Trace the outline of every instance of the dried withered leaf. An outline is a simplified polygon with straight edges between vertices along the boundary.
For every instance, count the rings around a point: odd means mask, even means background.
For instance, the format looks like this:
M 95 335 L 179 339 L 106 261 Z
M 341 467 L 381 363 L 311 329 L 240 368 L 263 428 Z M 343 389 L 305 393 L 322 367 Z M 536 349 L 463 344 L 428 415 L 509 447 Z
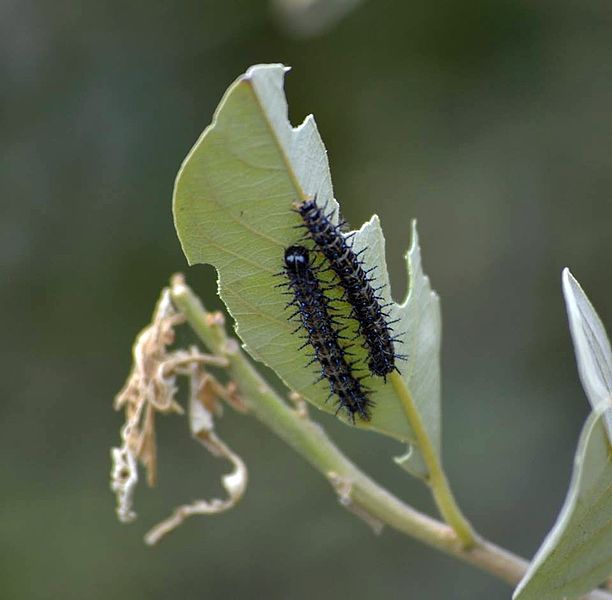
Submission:
M 225 367 L 228 363 L 226 358 L 203 354 L 195 347 L 185 350 L 168 351 L 168 347 L 175 341 L 174 328 L 185 320 L 183 315 L 177 312 L 171 301 L 170 290 L 166 288 L 162 292 L 154 311 L 151 323 L 138 335 L 133 347 L 133 367 L 124 387 L 115 398 L 114 406 L 118 410 L 125 409 L 125 423 L 121 430 L 121 447 L 112 449 L 111 489 L 115 492 L 117 500 L 117 515 L 122 522 L 129 522 L 137 516 L 132 508 L 134 493 L 138 480 L 137 463 L 141 463 L 146 468 L 148 485 L 154 485 L 156 480 L 157 456 L 155 429 L 155 416 L 157 412 L 183 414 L 183 409 L 175 400 L 177 375 L 189 375 L 195 364 L 199 370 L 204 365 Z
M 145 537 L 146 543 L 151 545 L 156 543 L 165 535 L 180 526 L 189 516 L 221 513 L 234 507 L 243 495 L 246 489 L 248 478 L 246 466 L 241 458 L 230 449 L 216 434 L 214 428 L 214 416 L 220 408 L 219 399 L 228 392 L 210 375 L 193 365 L 191 369 L 189 418 L 192 435 L 206 447 L 210 453 L 217 457 L 229 460 L 233 466 L 233 470 L 222 477 L 222 484 L 228 494 L 225 499 L 198 500 L 190 504 L 179 506 L 172 515 L 153 528 Z

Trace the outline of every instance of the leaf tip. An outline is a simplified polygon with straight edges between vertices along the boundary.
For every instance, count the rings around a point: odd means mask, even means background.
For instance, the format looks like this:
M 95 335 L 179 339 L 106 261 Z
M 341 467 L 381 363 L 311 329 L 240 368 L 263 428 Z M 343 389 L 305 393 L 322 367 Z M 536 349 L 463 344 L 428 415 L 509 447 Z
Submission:
M 291 67 L 287 66 L 282 63 L 262 63 L 253 65 L 248 68 L 242 78 L 245 79 L 252 79 L 256 75 L 258 71 L 272 69 L 282 69 L 284 73 L 285 73 L 291 70 Z
M 417 218 L 411 220 L 410 228 L 411 232 L 411 240 L 410 251 L 419 246 L 419 239 L 417 227 Z
M 562 286 L 565 295 L 570 291 L 570 287 L 572 284 L 575 285 L 577 284 L 577 280 L 575 278 L 572 274 L 568 267 L 564 267 L 562 271 Z

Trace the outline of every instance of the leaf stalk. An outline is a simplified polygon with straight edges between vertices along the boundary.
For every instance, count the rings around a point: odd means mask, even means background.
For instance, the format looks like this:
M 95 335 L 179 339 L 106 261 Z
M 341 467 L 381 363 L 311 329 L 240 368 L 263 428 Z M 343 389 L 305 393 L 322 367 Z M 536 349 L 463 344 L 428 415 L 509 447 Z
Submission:
M 476 535 L 472 527 L 461 511 L 455 500 L 439 457 L 428 435 L 415 403 L 404 380 L 397 372 L 393 372 L 389 377 L 415 435 L 417 447 L 421 452 L 429 474 L 427 480 L 440 513 L 446 522 L 451 526 L 466 549 L 472 548 L 476 543 Z

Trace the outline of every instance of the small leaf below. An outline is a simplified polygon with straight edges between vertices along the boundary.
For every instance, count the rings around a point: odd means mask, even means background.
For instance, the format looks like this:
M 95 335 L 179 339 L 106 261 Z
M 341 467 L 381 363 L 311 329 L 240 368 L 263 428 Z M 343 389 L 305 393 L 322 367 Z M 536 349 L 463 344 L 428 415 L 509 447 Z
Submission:
M 591 590 L 604 581 L 612 571 L 612 454 L 604 422 L 612 411 L 612 407 L 603 405 L 591 413 L 584 426 L 576 454 L 570 489 L 557 521 L 535 556 L 525 576 L 515 591 L 512 600 L 560 600 L 566 598 L 575 598 Z

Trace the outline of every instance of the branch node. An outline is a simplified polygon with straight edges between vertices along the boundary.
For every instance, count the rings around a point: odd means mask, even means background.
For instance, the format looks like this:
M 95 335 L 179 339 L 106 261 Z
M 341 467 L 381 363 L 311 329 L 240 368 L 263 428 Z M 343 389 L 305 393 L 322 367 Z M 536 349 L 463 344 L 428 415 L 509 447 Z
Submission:
M 381 533 L 384 527 L 384 522 L 376 517 L 363 506 L 356 503 L 352 497 L 353 483 L 347 478 L 343 477 L 332 471 L 327 473 L 328 479 L 336 492 L 340 504 L 350 512 L 366 523 L 373 531 L 377 535 Z
M 292 390 L 288 397 L 291 403 L 294 405 L 296 413 L 300 418 L 305 419 L 309 419 L 309 414 L 307 404 L 303 397 L 298 393 Z
M 236 340 L 232 338 L 228 338 L 223 348 L 223 353 L 230 356 L 237 355 L 240 351 L 240 346 Z

